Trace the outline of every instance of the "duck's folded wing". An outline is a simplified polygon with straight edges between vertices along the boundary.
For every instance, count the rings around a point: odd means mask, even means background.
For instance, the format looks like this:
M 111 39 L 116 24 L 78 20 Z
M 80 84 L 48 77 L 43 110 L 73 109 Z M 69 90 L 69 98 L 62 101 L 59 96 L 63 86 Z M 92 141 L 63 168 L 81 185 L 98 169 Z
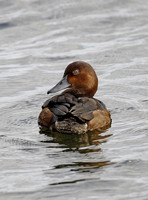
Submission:
M 96 99 L 92 98 L 84 97 L 80 97 L 82 98 L 79 98 L 78 102 L 71 108 L 70 113 L 75 117 L 76 117 L 82 121 L 88 120 L 88 121 L 92 119 L 93 119 L 94 115 L 93 116 L 93 111 L 98 110 L 102 110 L 106 109 L 105 105 L 100 101 Z
M 43 110 L 44 108 L 48 107 L 55 117 L 60 117 L 64 116 L 69 113 L 69 111 L 73 105 L 74 106 L 77 102 L 77 98 L 75 96 L 68 93 L 63 94 L 59 95 L 58 95 L 51 98 L 46 101 L 45 102 L 42 107 Z

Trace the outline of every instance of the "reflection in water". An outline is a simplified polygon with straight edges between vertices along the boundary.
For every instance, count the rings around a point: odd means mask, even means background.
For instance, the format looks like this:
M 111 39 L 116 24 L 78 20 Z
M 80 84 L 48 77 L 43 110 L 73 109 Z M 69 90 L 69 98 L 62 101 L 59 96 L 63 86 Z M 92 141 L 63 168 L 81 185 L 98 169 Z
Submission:
M 56 169 L 67 168 L 72 167 L 71 171 L 87 172 L 94 172 L 91 170 L 95 169 L 108 165 L 113 164 L 112 162 L 108 161 L 104 161 L 100 162 L 75 162 L 72 164 L 67 164 L 59 165 L 55 166 Z
M 76 162 L 72 164 L 59 165 L 55 166 L 55 169 L 61 169 L 70 168 L 70 171 L 76 171 L 81 173 L 90 172 L 92 173 L 96 171 L 96 169 L 100 168 L 101 167 L 113 164 L 115 163 L 109 161 L 105 161 L 103 162 Z M 68 184 L 72 184 L 77 182 L 84 181 L 92 180 L 95 178 L 88 178 L 88 177 L 85 179 L 81 179 L 79 178 L 74 180 L 66 181 L 62 181 L 49 184 L 51 185 Z
M 46 143 L 57 143 L 62 145 L 61 148 L 64 148 L 63 152 L 64 151 L 77 151 L 80 153 L 96 152 L 101 150 L 99 146 L 99 144 L 107 142 L 107 138 L 111 136 L 111 134 L 101 135 L 102 132 L 94 131 L 83 134 L 77 135 L 79 134 L 66 134 L 55 132 L 44 132 L 40 131 L 40 133 L 49 136 L 49 139 L 45 141 L 41 141 L 41 142 Z M 104 130 L 103 132 L 105 132 Z
M 96 131 L 98 132 L 90 132 L 83 134 L 78 135 L 76 134 L 64 134 L 56 132 L 39 132 L 48 136 L 49 136 L 47 140 L 40 142 L 47 143 L 51 143 L 49 144 L 56 143 L 60 144 L 61 145 L 57 147 L 64 149 L 61 151 L 66 152 L 72 151 L 74 152 L 76 151 L 82 154 L 93 152 L 99 152 L 101 151 L 100 144 L 105 143 L 107 142 L 107 138 L 111 136 L 111 134 L 105 134 L 105 135 L 100 132 Z M 102 161 L 102 160 L 99 162 L 88 162 L 90 161 L 82 162 L 84 161 L 78 162 L 74 162 L 66 164 L 60 164 L 55 166 L 54 169 L 70 168 L 70 171 L 89 172 L 93 172 L 93 170 L 108 165 L 113 164 L 112 162 L 108 161 Z M 59 183 L 55 183 L 58 184 L 65 184 L 68 182 L 61 182 Z M 51 147 L 50 145 L 49 149 Z
M 56 185 L 63 184 L 61 185 L 66 184 L 71 184 L 76 183 L 81 181 L 85 181 L 86 179 L 80 179 L 78 180 L 70 181 L 66 181 L 55 183 L 49 184 L 52 185 Z M 88 180 L 89 179 L 87 179 L 87 180 Z

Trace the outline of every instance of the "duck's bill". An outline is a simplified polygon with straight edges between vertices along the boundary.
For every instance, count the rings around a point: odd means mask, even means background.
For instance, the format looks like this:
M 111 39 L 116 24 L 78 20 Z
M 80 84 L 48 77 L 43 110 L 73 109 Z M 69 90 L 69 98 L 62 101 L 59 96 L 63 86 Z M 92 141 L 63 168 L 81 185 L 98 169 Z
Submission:
M 62 77 L 64 78 L 51 89 L 47 92 L 47 94 L 52 93 L 54 93 L 60 91 L 64 89 L 72 87 L 71 86 L 71 85 L 67 80 L 67 76 L 64 76 L 66 77 Z

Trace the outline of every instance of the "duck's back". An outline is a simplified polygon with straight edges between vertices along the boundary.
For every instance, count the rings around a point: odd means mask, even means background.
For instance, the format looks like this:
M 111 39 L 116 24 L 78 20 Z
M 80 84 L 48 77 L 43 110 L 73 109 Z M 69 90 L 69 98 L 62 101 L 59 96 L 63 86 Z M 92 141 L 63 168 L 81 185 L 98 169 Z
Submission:
M 68 93 L 63 93 L 63 94 L 55 96 L 50 99 L 49 99 L 43 104 L 42 109 L 45 110 L 48 108 L 51 112 L 52 114 L 52 121 L 51 119 L 50 125 L 52 125 L 52 128 L 60 132 L 69 133 L 73 132 L 74 133 L 78 133 L 87 132 L 90 128 L 90 130 L 92 129 L 88 126 L 91 126 L 91 121 L 94 121 L 95 115 L 94 117 L 94 112 L 96 111 L 100 111 L 101 115 L 106 111 L 106 108 L 104 104 L 100 101 L 94 98 L 84 97 L 77 97 L 72 94 Z

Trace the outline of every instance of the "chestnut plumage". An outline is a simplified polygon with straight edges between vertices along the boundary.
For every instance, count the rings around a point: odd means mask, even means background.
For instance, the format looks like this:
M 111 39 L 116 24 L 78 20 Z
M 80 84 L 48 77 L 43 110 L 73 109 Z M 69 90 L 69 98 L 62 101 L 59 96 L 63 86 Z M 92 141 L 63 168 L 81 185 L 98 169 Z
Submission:
M 64 133 L 78 133 L 76 134 L 84 133 L 88 131 L 99 130 L 97 131 L 103 130 L 111 126 L 111 121 L 110 112 L 106 108 L 103 102 L 94 98 L 93 97 L 97 90 L 98 86 L 98 79 L 96 74 L 94 70 L 89 63 L 78 61 L 69 64 L 65 70 L 62 80 L 58 84 L 48 91 L 48 93 L 53 93 L 65 89 L 60 95 L 57 95 L 49 99 L 43 104 L 41 112 L 38 119 L 38 123 L 39 125 L 48 127 L 50 130 L 57 131 Z

